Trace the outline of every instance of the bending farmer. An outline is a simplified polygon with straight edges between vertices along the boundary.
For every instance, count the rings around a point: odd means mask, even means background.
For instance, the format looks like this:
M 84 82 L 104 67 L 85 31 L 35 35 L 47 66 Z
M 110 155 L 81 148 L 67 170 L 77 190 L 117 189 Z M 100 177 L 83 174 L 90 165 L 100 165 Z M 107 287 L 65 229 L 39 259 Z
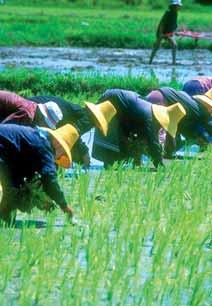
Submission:
M 43 189 L 49 197 L 59 205 L 63 212 L 71 218 L 73 213 L 71 206 L 67 204 L 66 200 L 57 180 L 57 169 L 56 164 L 62 167 L 67 168 L 71 167 L 72 159 L 70 151 L 77 140 L 79 136 L 78 132 L 72 125 L 68 124 L 55 130 L 44 128 L 34 128 L 12 124 L 0 124 L 0 179 L 3 192 L 3 196 L 0 205 L 0 218 L 9 223 L 12 222 L 12 212 L 17 209 L 21 209 L 21 203 L 16 196 L 26 182 L 30 182 L 38 173 L 42 183 Z
M 176 139 L 171 138 L 167 135 L 165 146 L 166 157 L 171 157 L 174 152 L 182 146 L 180 134 L 182 134 L 187 140 L 191 140 L 201 145 L 206 145 L 211 143 L 212 130 L 211 117 L 212 94 L 212 90 L 208 91 L 205 95 L 196 95 L 192 97 L 185 92 L 176 90 L 172 88 L 168 87 L 164 87 L 157 90 L 153 91 L 148 95 L 146 96 L 146 100 L 152 103 L 157 104 L 168 106 L 175 104 L 177 102 L 181 104 L 186 111 L 186 115 L 179 124 Z
M 138 138 L 147 147 L 148 153 L 151 157 L 155 167 L 163 165 L 162 158 L 162 153 L 158 138 L 159 129 L 162 127 L 173 137 L 175 137 L 178 124 L 185 115 L 185 109 L 178 103 L 170 107 L 166 107 L 152 104 L 144 100 L 135 92 L 118 89 L 112 89 L 106 91 L 100 98 L 97 105 L 90 103 L 86 103 L 87 108 L 88 108 L 96 121 L 96 126 L 102 131 L 103 135 L 99 135 L 97 131 L 95 131 L 95 135 L 92 155 L 96 158 L 104 162 L 106 166 L 126 156 L 125 152 L 127 152 L 126 147 L 131 143 L 132 137 Z M 142 150 L 142 145 L 140 145 L 140 157 Z M 114 120 L 116 121 L 115 126 L 114 125 Z
M 206 76 L 197 76 L 186 82 L 183 86 L 182 90 L 184 91 L 191 96 L 196 95 L 202 95 L 204 94 L 212 88 L 212 77 Z
M 36 96 L 30 97 L 28 99 L 37 103 L 40 104 L 48 103 L 48 101 L 52 101 L 58 105 L 62 112 L 63 116 L 62 121 L 58 122 L 57 127 L 59 127 L 65 124 L 70 123 L 76 127 L 80 135 L 82 135 L 90 130 L 94 125 L 91 121 L 86 108 L 82 108 L 80 105 L 72 103 L 61 98 L 62 97 L 48 96 Z M 88 148 L 82 140 L 80 137 L 72 149 L 72 153 L 73 161 L 77 162 L 84 165 L 86 167 L 88 167 L 90 163 L 90 159 L 89 155 Z
M 52 128 L 50 129 L 55 129 L 58 122 L 62 119 L 63 115 L 60 109 L 57 104 L 51 101 L 44 104 L 37 104 L 14 93 L 7 91 L 0 90 L 0 123 L 13 123 L 17 124 L 35 126 L 37 125 Z

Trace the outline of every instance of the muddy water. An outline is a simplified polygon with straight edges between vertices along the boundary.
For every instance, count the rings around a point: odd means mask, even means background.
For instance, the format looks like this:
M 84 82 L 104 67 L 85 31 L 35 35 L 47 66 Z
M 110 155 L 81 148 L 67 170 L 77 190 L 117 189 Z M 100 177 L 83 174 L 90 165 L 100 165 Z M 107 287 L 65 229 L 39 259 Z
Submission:
M 141 74 L 149 77 L 154 76 L 163 81 L 169 81 L 175 79 L 182 82 L 196 75 L 212 75 L 212 53 L 208 50 L 179 50 L 177 53 L 177 66 L 171 66 L 171 51 L 164 49 L 159 50 L 152 65 L 148 65 L 148 61 L 151 50 L 133 49 L 120 49 L 98 48 L 50 48 L 20 47 L 10 48 L 0 47 L 0 70 L 4 70 L 8 67 L 32 67 L 42 68 L 53 71 L 68 72 L 75 72 L 92 73 L 99 72 L 104 74 L 125 75 L 131 75 L 136 76 Z

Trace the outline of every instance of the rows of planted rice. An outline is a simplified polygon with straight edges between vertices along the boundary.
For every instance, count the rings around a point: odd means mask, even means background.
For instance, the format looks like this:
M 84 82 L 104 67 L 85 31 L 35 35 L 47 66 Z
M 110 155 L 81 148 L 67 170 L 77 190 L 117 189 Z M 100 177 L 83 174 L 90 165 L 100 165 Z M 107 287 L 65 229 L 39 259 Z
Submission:
M 42 69 L 13 68 L 0 72 L 0 86 L 1 90 L 9 90 L 18 93 L 23 96 L 28 97 L 35 95 L 51 95 L 60 96 L 77 103 L 83 104 L 84 99 L 94 98 L 94 102 L 104 91 L 110 88 L 120 88 L 137 92 L 142 96 L 147 95 L 152 90 L 164 86 L 170 86 L 177 89 L 182 88 L 182 84 L 174 80 L 173 81 L 161 82 L 156 77 L 148 78 L 142 75 L 135 77 L 131 75 L 126 76 L 106 75 L 100 74 L 100 73 L 74 74 L 70 72 L 65 74 L 49 72 Z
M 1 228 L 0 243 L 0 268 L 1 272 L 0 285 L 0 305 L 161 305 L 210 305 L 210 266 L 209 257 L 211 249 L 211 221 L 210 217 L 212 192 L 211 179 L 211 167 L 212 153 L 209 149 L 204 160 L 193 160 L 173 161 L 167 165 L 165 170 L 160 168 L 157 172 L 151 172 L 147 166 L 142 169 L 133 169 L 120 167 L 103 171 L 78 174 L 78 178 L 67 178 L 61 177 L 60 182 L 65 190 L 68 200 L 73 205 L 78 224 L 74 226 L 67 223 L 59 209 L 45 217 L 41 212 L 33 210 L 34 219 L 42 218 L 46 222 L 44 228 L 34 228 L 23 222 L 19 229 L 9 229 Z M 19 214 L 18 218 L 29 219 L 27 215 Z
M 211 293 L 211 230 L 212 178 L 211 173 L 212 149 L 208 148 L 203 159 L 170 160 L 165 169 L 159 168 L 157 172 L 151 171 L 150 165 L 134 168 L 117 165 L 107 170 L 83 172 L 79 167 L 70 175 L 65 175 L 62 171 L 58 173 L 59 181 L 68 202 L 73 207 L 75 216 L 74 225 L 67 220 L 59 208 L 47 214 L 35 207 L 30 214 L 18 212 L 15 226 L 10 228 L 0 223 L 0 306 L 107 306 L 111 305 L 154 306 L 208 306 L 212 304 Z M 126 6 L 121 0 L 111 1 L 68 1 L 12 0 L 0 5 L 0 46 L 77 46 L 139 48 L 151 48 L 155 39 L 155 32 L 159 21 L 167 6 L 167 1 L 134 1 L 140 5 Z M 175 81 L 163 83 L 156 78 L 148 79 L 143 76 L 106 76 L 98 74 L 72 74 L 52 73 L 41 70 L 19 69 L 13 68 L 0 72 L 0 89 L 13 91 L 25 97 L 37 95 L 55 95 L 83 105 L 85 100 L 96 102 L 99 96 L 108 88 L 120 88 L 136 91 L 143 97 L 152 90 L 165 85 L 178 89 L 183 85 Z M 184 5 L 179 15 L 178 24 L 193 31 L 204 32 L 212 32 L 211 15 L 211 7 L 197 5 L 188 0 Z M 25 197 L 26 206 L 38 205 L 48 200 L 40 188 L 34 186 L 32 199 Z M 178 41 L 178 48 L 195 48 L 195 40 L 184 38 Z M 212 49 L 211 41 L 200 39 L 197 47 Z

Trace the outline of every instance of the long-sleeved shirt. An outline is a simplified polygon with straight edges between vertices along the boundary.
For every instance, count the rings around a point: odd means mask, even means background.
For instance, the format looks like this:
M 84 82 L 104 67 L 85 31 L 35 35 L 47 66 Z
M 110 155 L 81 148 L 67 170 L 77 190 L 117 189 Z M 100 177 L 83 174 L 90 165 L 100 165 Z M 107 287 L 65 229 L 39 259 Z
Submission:
M 37 108 L 37 103 L 35 103 L 24 98 L 14 93 L 8 91 L 0 90 L 0 123 L 14 123 L 26 125 L 33 125 L 33 122 Z
M 121 132 L 119 136 L 125 135 L 126 139 L 131 134 L 137 134 L 140 138 L 145 140 L 147 147 L 149 153 L 152 158 L 154 165 L 157 166 L 162 163 L 161 147 L 159 143 L 158 136 L 159 125 L 157 124 L 156 120 L 153 115 L 151 103 L 144 100 L 135 92 L 125 90 L 117 89 L 110 89 L 105 92 L 99 99 L 98 103 L 108 100 L 113 104 L 117 111 L 117 118 Z M 109 126 L 109 132 L 107 137 L 102 136 L 102 142 L 104 147 L 106 141 L 113 145 L 113 128 L 111 131 Z M 101 145 L 101 141 L 98 137 L 98 145 Z
M 34 128 L 12 124 L 0 124 L 0 159 L 5 162 L 10 172 L 12 183 L 15 188 L 20 188 L 24 183 L 25 178 L 29 181 L 33 178 L 36 173 L 40 174 L 44 191 L 62 208 L 68 205 L 58 183 L 57 178 L 57 170 L 55 162 L 55 154 L 49 138 L 47 137 L 43 137 L 39 130 Z

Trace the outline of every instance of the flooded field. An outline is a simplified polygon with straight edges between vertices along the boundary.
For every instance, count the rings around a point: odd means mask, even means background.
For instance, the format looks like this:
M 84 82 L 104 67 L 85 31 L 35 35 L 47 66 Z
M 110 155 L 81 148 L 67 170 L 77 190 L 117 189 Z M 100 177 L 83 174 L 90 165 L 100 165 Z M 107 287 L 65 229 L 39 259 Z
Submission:
M 4 70 L 8 67 L 18 67 L 43 68 L 48 70 L 61 72 L 90 73 L 100 72 L 104 74 L 129 75 L 138 75 L 142 74 L 148 77 L 156 76 L 162 81 L 168 81 L 175 79 L 182 82 L 196 75 L 211 75 L 212 71 L 212 51 L 198 49 L 194 50 L 179 50 L 177 53 L 177 66 L 171 66 L 171 50 L 160 49 L 152 65 L 148 65 L 148 61 L 151 50 L 133 49 L 120 49 L 98 48 L 52 48 L 44 47 L 40 48 L 30 47 L 16 47 L 14 48 L 0 47 L 0 70 Z
M 18 212 L 15 228 L 1 228 L 0 244 L 1 273 L 0 284 L 0 305 L 10 305 L 14 306 L 25 305 L 44 306 L 55 305 L 159 305 L 163 306 L 178 305 L 211 305 L 211 289 L 209 252 L 211 252 L 211 191 L 211 152 L 207 152 L 204 159 L 195 159 L 174 160 L 166 164 L 166 171 L 159 167 L 157 172 L 148 171 L 147 167 L 139 168 L 121 167 L 105 171 L 101 162 L 92 158 L 90 171 L 86 172 L 78 167 L 68 170 L 64 176 L 60 175 L 60 183 L 63 188 L 68 203 L 73 207 L 76 221 L 70 224 L 59 208 L 46 215 L 36 209 L 29 215 Z M 143 74 L 148 77 L 154 75 L 161 80 L 168 81 L 173 78 L 183 81 L 195 75 L 211 74 L 211 52 L 203 50 L 178 51 L 178 64 L 174 67 L 170 66 L 171 56 L 170 50 L 160 50 L 153 66 L 147 64 L 150 50 L 97 49 L 68 48 L 0 48 L 0 70 L 4 71 L 7 67 L 35 67 L 53 71 L 80 73 L 98 72 L 121 75 L 134 75 Z M 94 129 L 82 136 L 91 154 L 94 134 Z M 198 153 L 199 147 L 193 146 L 191 153 Z

